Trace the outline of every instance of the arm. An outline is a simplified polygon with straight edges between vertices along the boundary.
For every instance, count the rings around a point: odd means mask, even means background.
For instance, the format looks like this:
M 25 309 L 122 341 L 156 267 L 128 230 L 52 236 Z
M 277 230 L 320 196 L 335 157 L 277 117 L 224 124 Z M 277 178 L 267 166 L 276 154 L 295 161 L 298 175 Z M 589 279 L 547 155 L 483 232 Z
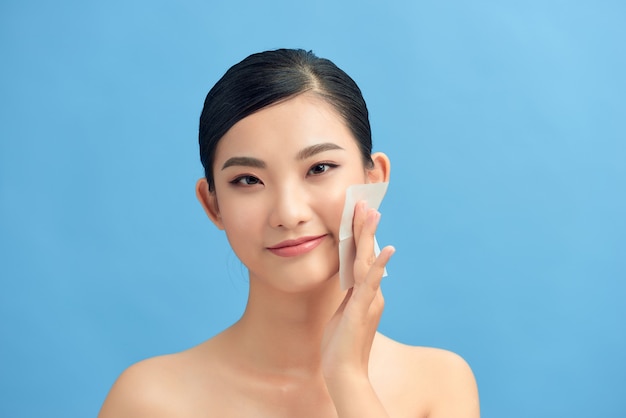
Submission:
M 368 372 L 369 356 L 373 340 L 384 305 L 380 285 L 384 268 L 394 251 L 392 247 L 386 247 L 376 259 L 373 254 L 373 239 L 379 216 L 373 211 L 367 212 L 361 204 L 356 206 L 354 228 L 357 253 L 354 267 L 355 285 L 347 294 L 341 305 L 327 327 L 323 343 L 323 360 L 322 367 L 327 388 L 340 418 L 380 418 L 390 416 L 371 385 Z M 431 418 L 480 418 L 478 391 L 475 379 L 469 365 L 458 355 L 444 350 L 420 348 L 419 360 L 412 355 L 399 359 L 408 369 L 412 369 L 426 381 L 426 386 L 418 385 L 426 390 L 428 399 L 427 416 Z M 425 411 L 419 406 L 416 414 L 422 415 Z M 406 381 L 408 390 L 413 386 Z
M 354 267 L 355 285 L 348 293 L 327 327 L 323 343 L 322 369 L 328 390 L 340 418 L 376 418 L 389 417 L 371 385 L 368 374 L 368 363 L 372 343 L 384 306 L 384 302 L 380 286 L 385 266 L 394 252 L 393 246 L 384 248 L 376 259 L 374 255 L 374 235 L 380 216 L 376 210 L 367 210 L 361 202 L 355 209 L 354 226 L 354 235 L 357 248 Z

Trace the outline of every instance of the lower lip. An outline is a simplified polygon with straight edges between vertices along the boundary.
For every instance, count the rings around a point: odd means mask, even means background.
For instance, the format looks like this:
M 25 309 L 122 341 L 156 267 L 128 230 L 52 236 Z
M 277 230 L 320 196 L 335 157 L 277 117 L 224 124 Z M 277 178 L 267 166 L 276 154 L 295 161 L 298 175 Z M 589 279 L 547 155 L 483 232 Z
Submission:
M 302 243 L 297 245 L 285 247 L 277 248 L 269 248 L 269 251 L 278 256 L 283 257 L 292 257 L 302 255 L 307 253 L 311 251 L 319 245 L 324 239 L 327 235 L 324 235 L 317 238 Z

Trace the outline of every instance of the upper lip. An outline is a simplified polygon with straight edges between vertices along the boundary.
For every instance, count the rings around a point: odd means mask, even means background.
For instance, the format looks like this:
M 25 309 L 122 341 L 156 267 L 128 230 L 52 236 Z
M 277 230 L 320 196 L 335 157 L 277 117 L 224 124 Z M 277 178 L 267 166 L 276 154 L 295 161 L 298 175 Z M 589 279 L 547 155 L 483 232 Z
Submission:
M 270 249 L 277 249 L 287 247 L 296 246 L 306 242 L 314 240 L 322 237 L 326 235 L 327 234 L 320 234 L 322 235 L 310 236 L 306 236 L 295 239 L 286 240 L 266 248 Z

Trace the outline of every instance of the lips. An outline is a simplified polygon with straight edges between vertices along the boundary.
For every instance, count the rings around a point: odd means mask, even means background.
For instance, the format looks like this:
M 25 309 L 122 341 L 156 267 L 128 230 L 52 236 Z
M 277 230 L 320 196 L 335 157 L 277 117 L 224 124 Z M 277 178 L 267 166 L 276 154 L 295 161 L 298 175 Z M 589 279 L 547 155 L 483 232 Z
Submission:
M 327 235 L 323 235 L 302 237 L 294 240 L 286 240 L 267 248 L 271 252 L 276 255 L 283 257 L 292 257 L 308 253 L 321 244 Z

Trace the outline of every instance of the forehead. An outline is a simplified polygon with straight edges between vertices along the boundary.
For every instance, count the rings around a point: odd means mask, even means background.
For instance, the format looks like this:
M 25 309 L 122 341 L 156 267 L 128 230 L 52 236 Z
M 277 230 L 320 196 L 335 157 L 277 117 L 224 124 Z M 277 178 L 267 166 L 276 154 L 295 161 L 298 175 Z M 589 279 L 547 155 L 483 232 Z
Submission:
M 233 155 L 251 155 L 266 151 L 282 155 L 294 153 L 305 147 L 325 142 L 335 143 L 347 150 L 353 150 L 358 153 L 358 147 L 355 139 L 345 122 L 332 105 L 313 93 L 305 93 L 264 108 L 239 121 L 225 134 L 218 144 L 216 152 L 216 163 Z

